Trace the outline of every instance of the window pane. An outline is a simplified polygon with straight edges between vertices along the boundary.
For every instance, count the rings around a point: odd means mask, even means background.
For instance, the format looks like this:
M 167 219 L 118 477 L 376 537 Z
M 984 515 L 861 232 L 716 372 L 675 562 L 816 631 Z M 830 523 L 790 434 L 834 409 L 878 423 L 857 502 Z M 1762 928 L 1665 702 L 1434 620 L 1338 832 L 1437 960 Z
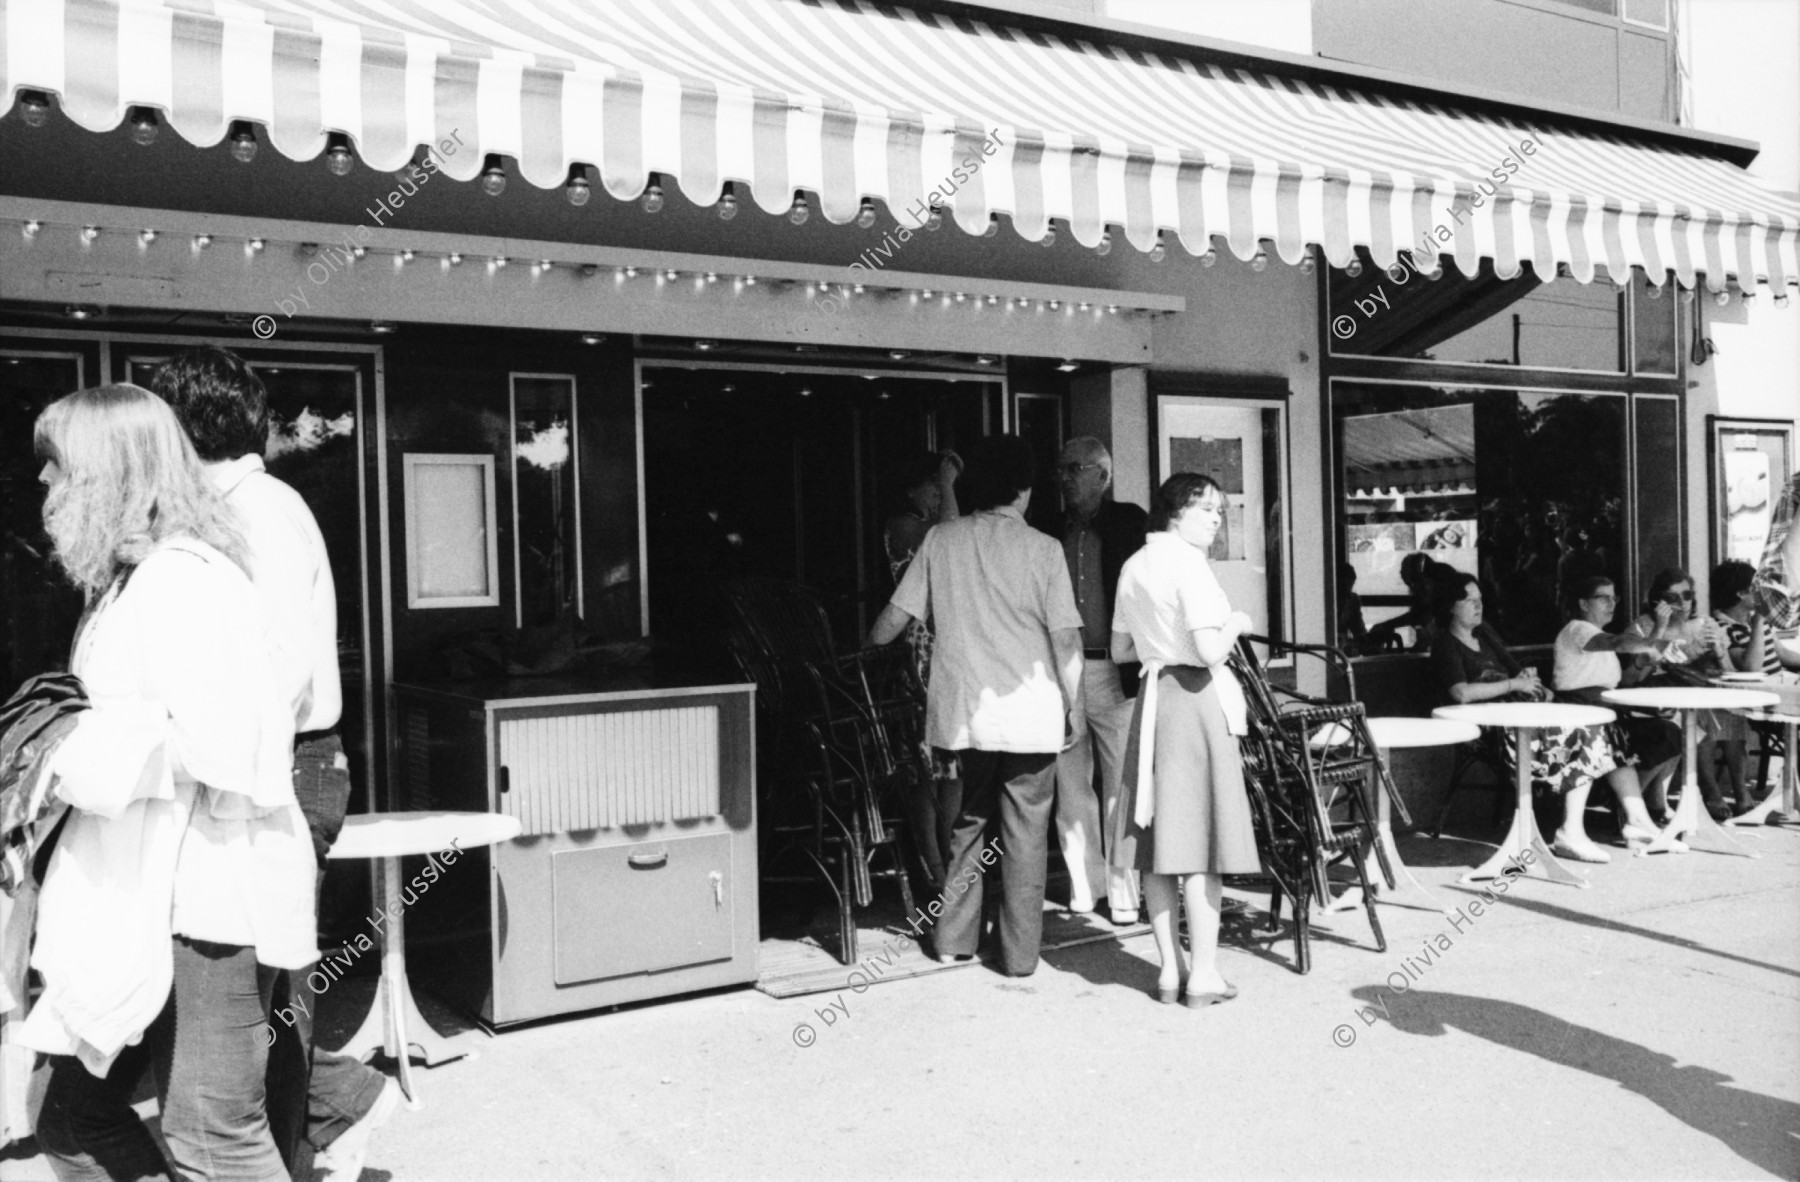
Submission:
M 0 352 L 0 531 L 5 531 L 0 543 L 0 695 L 8 695 L 26 678 L 41 673 L 66 669 L 70 645 L 82 608 L 82 598 L 55 564 L 41 517 L 45 491 L 37 477 L 43 465 L 34 455 L 33 426 L 44 406 L 81 386 L 78 358 L 10 356 Z
M 1633 311 L 1634 372 L 1642 374 L 1676 375 L 1676 307 L 1679 301 L 1674 297 L 1672 284 L 1657 300 L 1650 298 L 1651 285 L 1640 269 L 1634 272 Z
M 1619 294 L 1608 283 L 1540 282 L 1528 268 L 1513 280 L 1497 279 L 1488 260 L 1473 279 L 1446 264 L 1436 281 L 1426 279 L 1402 261 L 1383 271 L 1359 251 L 1363 271 L 1354 279 L 1338 268 L 1331 271 L 1330 333 L 1335 353 L 1513 366 L 1622 372 L 1622 314 Z
M 1335 448 L 1339 466 L 1341 551 L 1354 574 L 1354 586 L 1340 586 L 1341 601 L 1356 593 L 1368 628 L 1400 611 L 1411 615 L 1402 639 L 1423 648 L 1432 629 L 1421 583 L 1410 588 L 1401 575 L 1427 559 L 1479 576 L 1484 583 L 1488 621 L 1511 644 L 1548 643 L 1561 627 L 1560 594 L 1569 583 L 1590 574 L 1620 575 L 1623 565 L 1624 397 L 1345 382 L 1332 385 Z
M 581 615 L 578 592 L 579 543 L 575 524 L 576 488 L 574 453 L 574 379 L 569 377 L 513 378 L 515 495 L 518 529 L 515 539 L 518 567 L 520 616 L 523 626 L 542 625 Z
M 1680 486 L 1679 401 L 1671 397 L 1638 397 L 1634 399 L 1637 472 L 1638 592 L 1646 592 L 1656 572 L 1666 567 L 1681 566 L 1681 497 Z M 1706 571 L 1695 571 L 1696 578 L 1707 578 Z

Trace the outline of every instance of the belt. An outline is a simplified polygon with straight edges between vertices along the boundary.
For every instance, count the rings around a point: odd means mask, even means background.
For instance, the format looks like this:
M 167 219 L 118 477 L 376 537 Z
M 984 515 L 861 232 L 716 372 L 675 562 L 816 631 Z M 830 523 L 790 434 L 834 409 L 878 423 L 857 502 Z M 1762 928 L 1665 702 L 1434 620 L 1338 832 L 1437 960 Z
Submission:
M 310 741 L 315 741 L 337 736 L 339 732 L 339 724 L 334 724 L 329 727 L 317 730 L 295 733 L 295 744 Z
M 1110 660 L 1110 649 L 1106 647 L 1086 647 L 1084 650 L 1084 659 L 1105 659 Z

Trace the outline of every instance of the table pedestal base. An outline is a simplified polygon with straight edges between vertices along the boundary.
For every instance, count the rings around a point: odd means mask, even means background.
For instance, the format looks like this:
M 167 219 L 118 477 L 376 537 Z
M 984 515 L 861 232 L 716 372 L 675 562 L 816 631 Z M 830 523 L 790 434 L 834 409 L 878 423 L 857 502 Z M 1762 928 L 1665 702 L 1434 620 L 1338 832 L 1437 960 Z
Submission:
M 379 858 L 380 875 L 375 904 L 386 919 L 381 931 L 381 971 L 373 1004 L 364 1022 L 338 1053 L 365 1061 L 380 1050 L 396 1062 L 399 1081 L 410 1110 L 423 1108 L 413 1078 L 411 1061 L 415 1056 L 431 1067 L 459 1058 L 477 1056 L 477 1051 L 438 1034 L 423 1018 L 411 991 L 404 964 L 404 909 L 400 902 L 400 860 L 396 857 Z
M 1671 820 L 1656 838 L 1637 849 L 1644 855 L 1661 852 L 1685 853 L 1691 846 L 1679 840 L 1686 835 L 1690 842 L 1705 828 L 1710 829 L 1709 838 L 1715 836 L 1731 848 L 1711 852 L 1731 852 L 1752 858 L 1761 857 L 1727 834 L 1702 805 L 1697 768 L 1697 711 L 1685 708 L 1681 712 L 1683 719 L 1684 763 L 1681 799 Z
M 1515 814 L 1507 834 L 1493 854 L 1486 862 L 1464 874 L 1458 881 L 1460 886 L 1497 878 L 1510 866 L 1519 869 L 1518 877 L 1535 877 L 1558 883 L 1584 888 L 1591 886 L 1590 882 L 1561 863 L 1543 840 L 1533 812 L 1530 773 L 1530 754 L 1535 728 L 1516 727 L 1517 749 L 1515 753 L 1517 801 Z M 1534 856 L 1526 863 L 1520 859 L 1529 850 Z
M 1419 907 L 1438 911 L 1447 915 L 1454 912 L 1422 885 L 1400 857 L 1391 826 L 1392 803 L 1379 782 L 1372 788 L 1376 801 L 1376 838 L 1395 877 L 1395 884 L 1385 889 L 1380 860 L 1372 848 L 1364 854 L 1364 873 L 1376 891 L 1380 902 L 1397 903 L 1407 902 Z M 1329 914 L 1359 909 L 1363 904 L 1361 886 L 1352 886 L 1323 909 Z M 1388 765 L 1389 751 L 1378 748 L 1378 755 L 1384 767 Z

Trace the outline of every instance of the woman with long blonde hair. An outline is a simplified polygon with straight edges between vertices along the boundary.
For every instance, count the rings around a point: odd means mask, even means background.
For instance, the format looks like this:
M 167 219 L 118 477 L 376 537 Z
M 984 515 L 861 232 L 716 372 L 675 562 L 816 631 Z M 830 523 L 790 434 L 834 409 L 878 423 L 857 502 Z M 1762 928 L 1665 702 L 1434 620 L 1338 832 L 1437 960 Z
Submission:
M 60 1178 L 286 1178 L 263 1106 L 270 993 L 277 969 L 299 969 L 315 960 L 313 900 L 314 854 L 291 782 L 292 712 L 282 701 L 264 642 L 260 603 L 243 566 L 244 541 L 169 407 L 148 390 L 123 384 L 78 391 L 49 406 L 36 423 L 35 442 L 48 492 L 43 515 L 58 563 L 89 601 L 70 660 L 91 704 L 51 759 L 55 799 L 69 806 L 41 888 L 33 962 L 46 988 L 20 1030 L 19 1042 L 52 1056 L 37 1136 Z M 154 1064 L 168 1162 L 130 1107 L 137 1081 Z

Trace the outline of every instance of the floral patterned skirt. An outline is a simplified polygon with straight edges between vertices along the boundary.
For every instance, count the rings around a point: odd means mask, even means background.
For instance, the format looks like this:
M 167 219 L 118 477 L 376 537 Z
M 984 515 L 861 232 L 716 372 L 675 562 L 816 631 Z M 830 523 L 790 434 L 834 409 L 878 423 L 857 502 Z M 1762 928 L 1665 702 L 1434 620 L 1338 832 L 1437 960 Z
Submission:
M 1533 783 L 1546 783 L 1552 791 L 1561 792 L 1583 786 L 1631 761 L 1616 749 L 1608 734 L 1608 726 L 1573 728 L 1547 728 L 1537 732 L 1531 747 L 1530 775 Z M 1517 758 L 1516 735 L 1509 735 L 1508 745 L 1511 756 Z
M 915 674 L 922 691 L 928 688 L 934 640 L 932 629 L 926 622 L 915 618 L 908 623 L 905 633 L 905 639 L 912 653 Z M 952 780 L 960 778 L 959 760 L 947 751 L 933 747 L 921 737 L 920 744 L 924 761 L 934 781 Z

